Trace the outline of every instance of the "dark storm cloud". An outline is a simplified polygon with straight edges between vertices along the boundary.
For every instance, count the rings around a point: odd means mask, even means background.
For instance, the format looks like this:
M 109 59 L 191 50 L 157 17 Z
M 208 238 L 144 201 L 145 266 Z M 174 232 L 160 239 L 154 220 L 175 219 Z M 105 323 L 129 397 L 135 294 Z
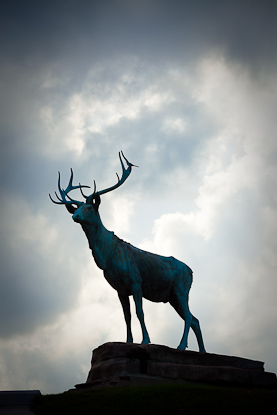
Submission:
M 70 67 L 76 69 L 76 63 L 81 69 L 84 63 L 108 56 L 113 56 L 124 53 L 134 53 L 143 58 L 170 62 L 172 59 L 183 62 L 188 57 L 195 57 L 211 48 L 222 48 L 231 58 L 262 68 L 265 62 L 276 64 L 276 49 L 275 40 L 277 36 L 276 21 L 277 6 L 275 0 L 255 1 L 248 0 L 223 2 L 219 0 L 205 1 L 144 1 L 140 2 L 126 1 L 111 1 L 52 1 L 43 2 L 27 1 L 23 2 L 13 1 L 6 1 L 2 7 L 4 54 L 10 59 L 35 65 L 39 62 L 54 63 L 75 56 L 74 61 L 70 60 Z

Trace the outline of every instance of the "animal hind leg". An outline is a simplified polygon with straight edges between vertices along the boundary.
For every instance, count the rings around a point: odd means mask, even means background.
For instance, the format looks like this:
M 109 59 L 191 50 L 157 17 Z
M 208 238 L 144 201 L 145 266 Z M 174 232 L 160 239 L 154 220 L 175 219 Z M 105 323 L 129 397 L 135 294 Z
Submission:
M 189 309 L 188 302 L 188 295 L 176 295 L 175 298 L 170 301 L 170 303 L 184 321 L 184 332 L 180 343 L 178 347 L 178 349 L 185 349 L 188 345 L 188 336 L 189 330 L 191 326 L 193 316 L 192 315 Z
M 206 352 L 203 339 L 202 334 L 200 327 L 199 320 L 195 317 L 192 314 L 192 318 L 191 327 L 194 332 L 196 336 L 199 348 L 199 351 L 204 353 Z
M 191 326 L 192 319 L 192 315 L 190 312 L 188 305 L 185 301 L 185 299 L 184 297 L 181 307 L 181 312 L 180 314 L 184 321 L 184 331 L 183 336 L 180 343 L 178 347 L 178 349 L 186 349 L 188 346 L 188 336 L 189 330 Z
M 127 329 L 127 343 L 133 343 L 133 338 L 131 328 L 131 317 L 130 304 L 129 297 L 126 295 L 120 295 L 118 292 L 118 296 L 120 300 L 123 310 L 125 320 Z

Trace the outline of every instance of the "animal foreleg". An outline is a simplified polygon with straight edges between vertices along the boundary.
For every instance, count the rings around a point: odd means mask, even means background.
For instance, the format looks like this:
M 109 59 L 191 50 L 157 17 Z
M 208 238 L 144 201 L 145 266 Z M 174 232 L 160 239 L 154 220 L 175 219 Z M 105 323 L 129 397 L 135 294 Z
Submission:
M 131 317 L 130 304 L 129 297 L 126 295 L 121 295 L 118 293 L 119 298 L 122 306 L 125 320 L 127 329 L 127 338 L 126 342 L 129 343 L 133 343 L 133 338 L 131 328 Z
M 143 338 L 142 340 L 142 344 L 148 344 L 150 343 L 150 339 L 145 325 L 143 308 L 142 307 L 142 296 L 141 289 L 136 287 L 135 288 L 133 291 L 133 296 L 136 308 L 136 313 L 140 323 L 142 331 Z

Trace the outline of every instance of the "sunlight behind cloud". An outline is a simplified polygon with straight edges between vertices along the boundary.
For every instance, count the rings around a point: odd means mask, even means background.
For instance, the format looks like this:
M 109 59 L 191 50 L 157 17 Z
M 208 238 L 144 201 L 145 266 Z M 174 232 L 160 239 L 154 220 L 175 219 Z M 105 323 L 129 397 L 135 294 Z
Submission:
M 134 120 L 140 117 L 143 110 L 157 112 L 164 106 L 175 100 L 169 90 L 162 92 L 159 91 L 159 85 L 154 85 L 145 87 L 141 85 L 138 89 L 137 86 L 137 80 L 132 76 L 127 68 L 125 73 L 121 74 L 113 87 L 101 79 L 101 85 L 105 91 L 108 87 L 109 93 L 102 95 L 102 88 L 95 90 L 93 88 L 94 77 L 92 75 L 89 80 L 85 85 L 82 93 L 75 94 L 69 98 L 67 114 L 68 128 L 71 132 L 65 140 L 65 144 L 69 150 L 75 152 L 80 156 L 83 154 L 87 142 L 93 139 L 93 134 L 105 134 L 107 129 L 112 126 L 118 124 L 123 120 Z M 50 130 L 54 123 L 53 116 L 54 108 L 48 107 L 41 108 L 41 116 L 43 121 Z M 184 123 L 180 120 L 173 120 L 171 127 L 180 131 L 184 129 Z M 99 68 L 96 72 L 96 76 L 101 78 L 102 72 Z
M 109 213 L 105 215 L 109 217 L 105 221 L 105 225 L 108 229 L 112 229 L 115 233 L 117 235 L 121 237 L 127 238 L 130 230 L 130 222 L 134 212 L 134 207 L 137 197 L 132 195 L 126 194 L 128 195 L 113 195 L 106 199 L 106 203 L 109 207 Z
M 186 130 L 187 124 L 185 120 L 181 118 L 166 118 L 163 123 L 162 128 L 167 134 L 170 134 L 175 131 L 180 134 L 184 133 Z

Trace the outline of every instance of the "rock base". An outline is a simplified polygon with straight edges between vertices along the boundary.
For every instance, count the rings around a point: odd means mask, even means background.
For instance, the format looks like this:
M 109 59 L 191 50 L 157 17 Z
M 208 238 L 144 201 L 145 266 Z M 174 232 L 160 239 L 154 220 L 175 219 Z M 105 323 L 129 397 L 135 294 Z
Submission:
M 75 385 L 76 389 L 104 386 L 117 386 L 148 385 L 157 383 L 190 382 L 210 383 L 266 387 L 277 387 L 276 374 L 264 372 L 264 363 L 239 357 L 172 349 L 166 346 L 150 344 L 146 345 L 123 343 L 105 343 L 93 351 L 91 366 L 86 383 Z

